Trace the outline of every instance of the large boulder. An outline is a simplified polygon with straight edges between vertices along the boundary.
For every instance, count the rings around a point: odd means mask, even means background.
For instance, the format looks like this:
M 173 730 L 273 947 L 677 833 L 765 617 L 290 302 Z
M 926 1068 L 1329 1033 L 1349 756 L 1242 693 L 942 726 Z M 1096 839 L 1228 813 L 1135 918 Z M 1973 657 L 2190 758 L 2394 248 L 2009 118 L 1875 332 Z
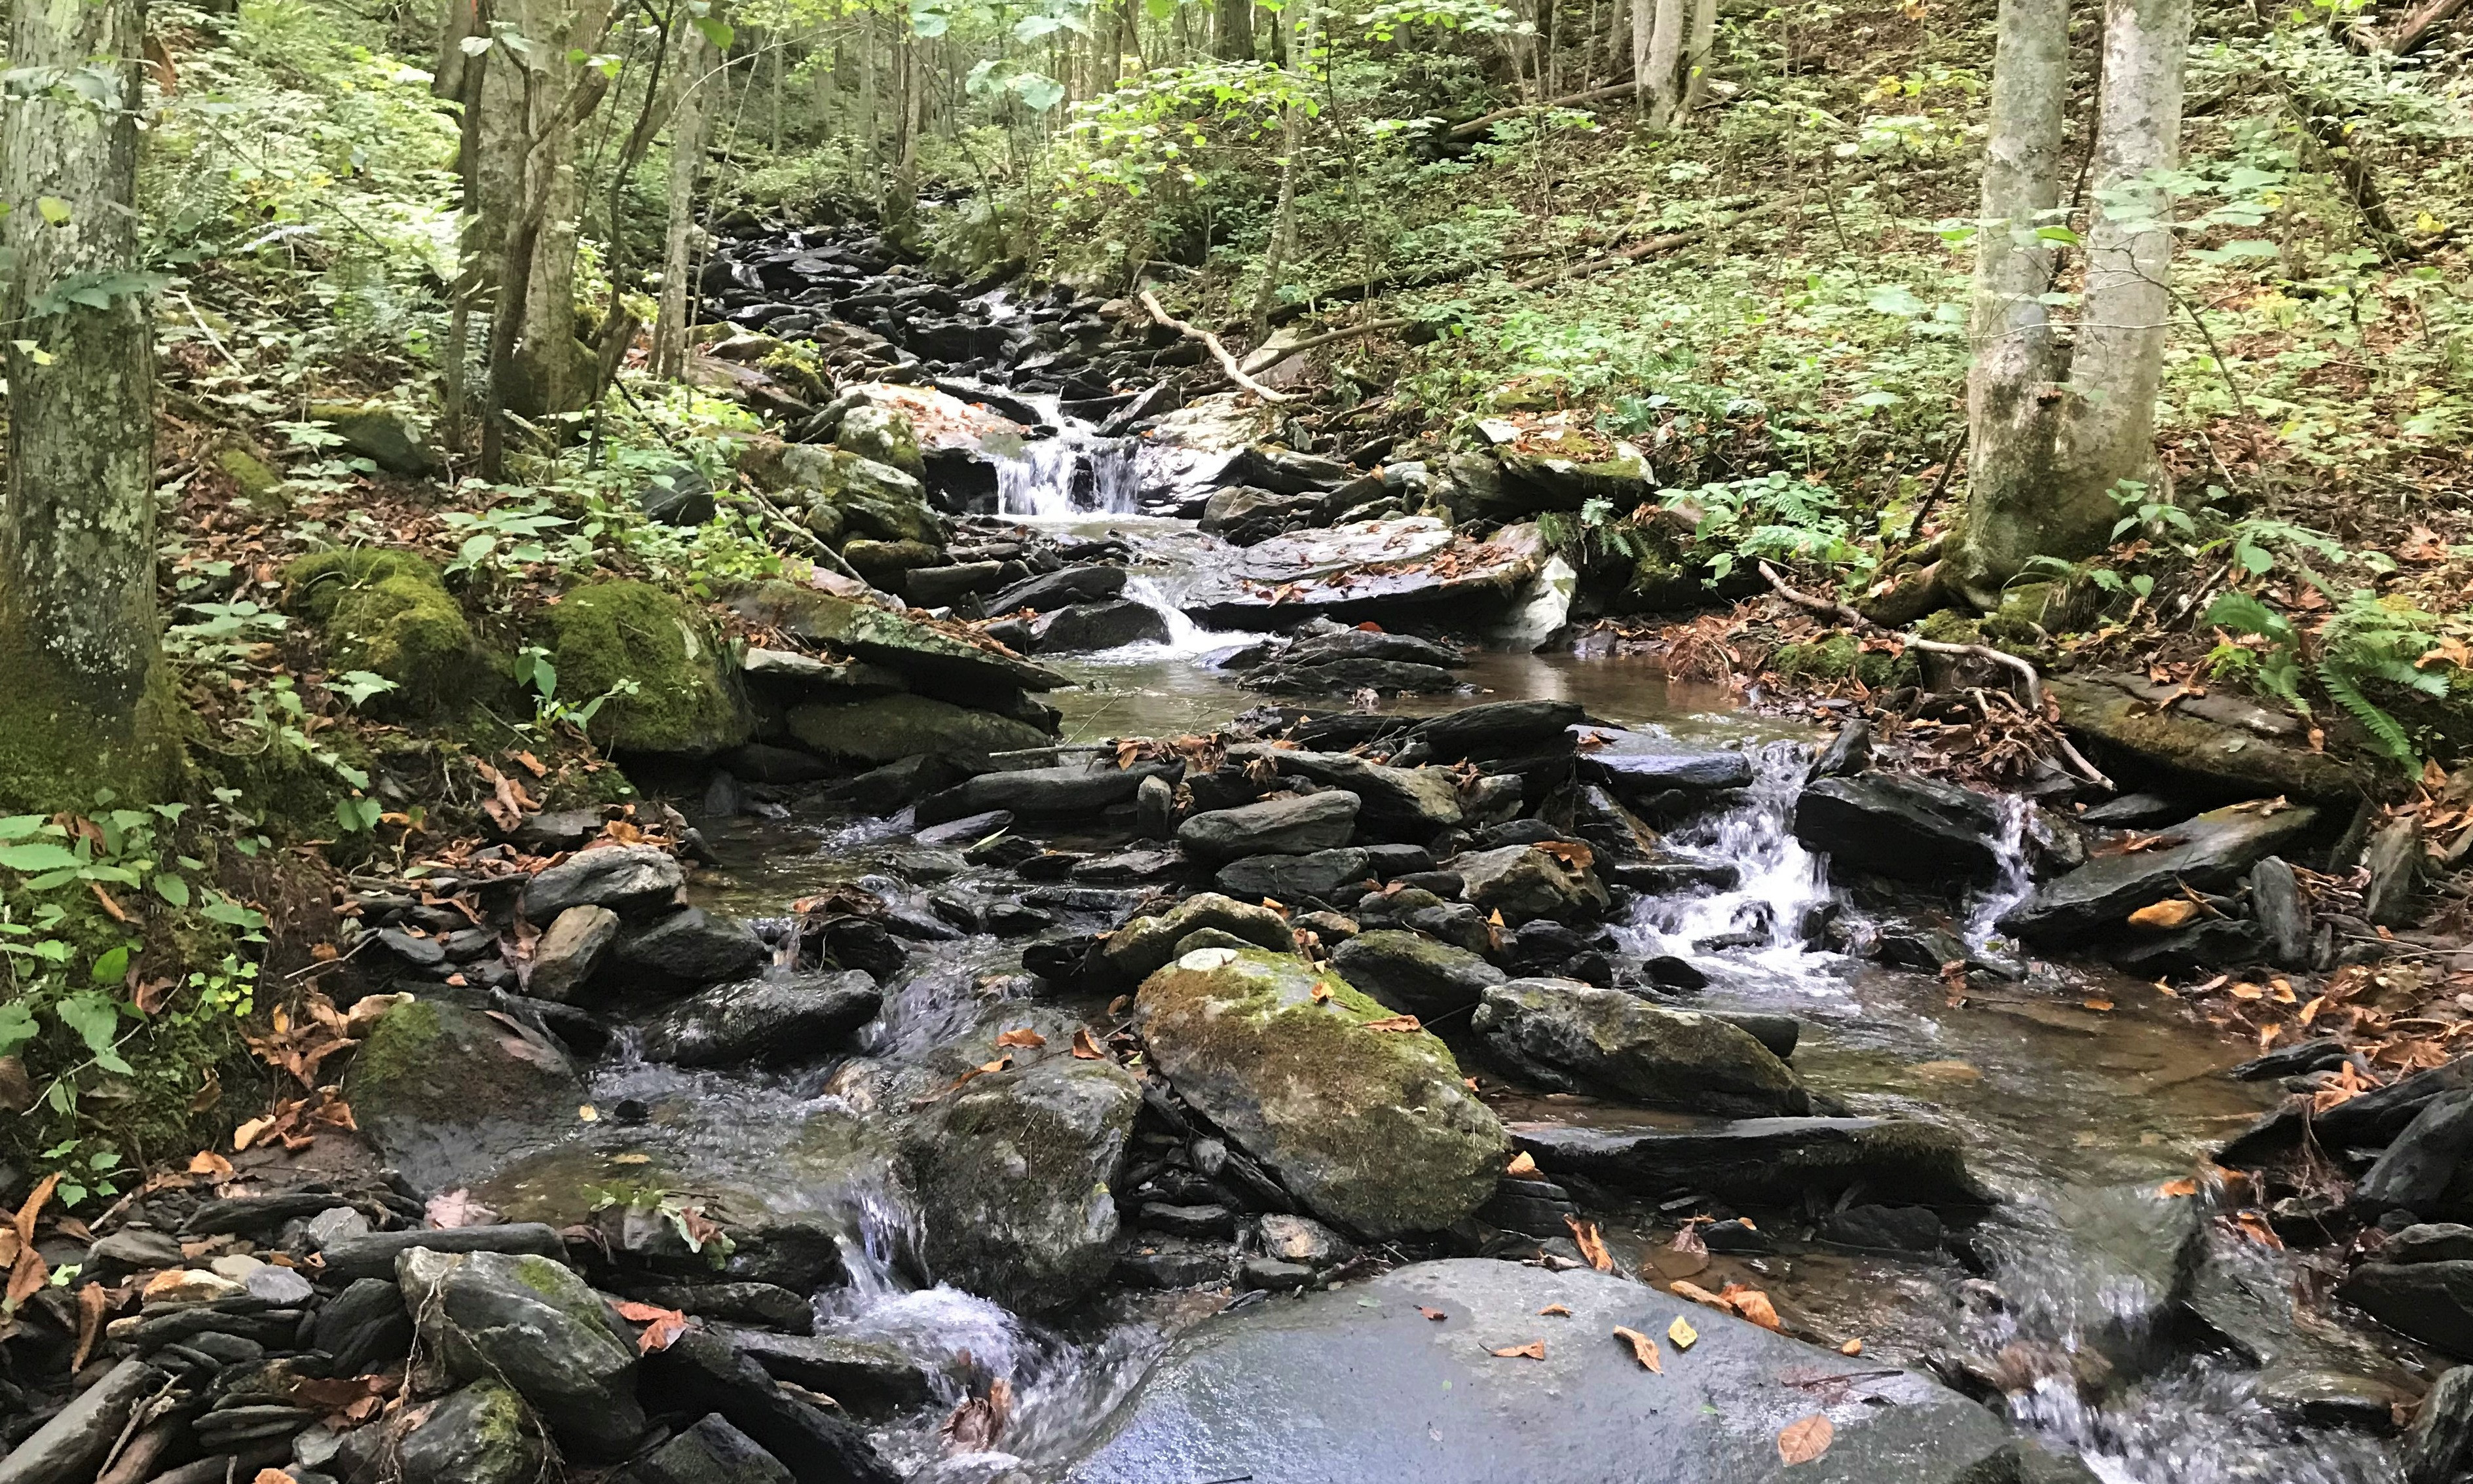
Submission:
M 1852 778 L 1826 778 L 1808 785 L 1796 801 L 1793 825 L 1796 839 L 1808 850 L 1828 853 L 1834 864 L 1924 883 L 1994 880 L 2000 871 L 2002 823 L 1996 806 L 1988 796 L 1932 778 L 1865 773 Z
M 678 1003 L 645 1029 L 640 1049 L 644 1060 L 690 1065 L 729 1065 L 755 1060 L 788 1062 L 822 1054 L 876 1016 L 883 998 L 873 977 L 858 969 L 761 978 L 715 988 Z
M 1133 918 L 1108 937 L 1101 951 L 1102 962 L 1125 983 L 1139 983 L 1177 957 L 1177 945 L 1189 936 L 1208 930 L 1227 934 L 1276 953 L 1292 952 L 1296 941 L 1286 919 L 1269 908 L 1242 902 L 1215 892 L 1188 895 L 1167 912 Z
M 2082 672 L 2047 678 L 2047 691 L 2058 707 L 2062 727 L 2093 742 L 2100 756 L 2126 761 L 2215 799 L 2278 795 L 2322 802 L 2347 801 L 2361 794 L 2361 781 L 2338 757 L 2310 750 L 2305 723 L 2221 688 L 2195 697 L 2183 686 L 2152 682 L 2143 676 L 2103 672 Z
M 1465 899 L 1489 914 L 1499 912 L 1505 926 L 1516 927 L 1537 919 L 1567 922 L 1601 914 L 1609 904 L 1608 893 L 1592 869 L 1593 853 L 1585 847 L 1559 845 L 1553 850 L 1526 845 L 1510 845 L 1488 850 L 1464 853 L 1446 863 L 1447 869 L 1462 876 Z
M 1098 603 L 1118 597 L 1127 583 L 1127 573 L 1123 567 L 1089 564 L 1063 567 L 1056 571 L 1034 575 L 999 591 L 985 601 L 986 611 L 993 615 L 1012 614 L 1026 610 L 1039 614 L 1075 605 Z
M 604 1302 L 571 1270 L 550 1257 L 486 1253 L 449 1254 L 413 1248 L 398 1259 L 397 1278 L 424 1352 L 455 1378 L 468 1382 L 494 1378 L 513 1388 L 543 1420 L 570 1458 L 606 1461 L 624 1457 L 644 1430 L 645 1417 L 636 1396 L 636 1345 L 613 1330 Z
M 704 758 L 741 745 L 754 736 L 754 716 L 725 651 L 703 614 L 663 589 L 640 582 L 606 582 L 576 587 L 546 613 L 559 699 L 576 706 L 607 694 L 588 727 L 596 742 L 616 751 Z
M 1244 550 L 1231 569 L 1197 585 L 1186 594 L 1185 605 L 1198 621 L 1218 626 L 1281 628 L 1308 614 L 1393 622 L 1441 614 L 1459 620 L 1470 607 L 1500 610 L 1545 565 L 1547 549 L 1534 523 L 1505 526 L 1482 541 L 1457 532 L 1431 515 L 1351 522 L 1326 530 L 1306 530 L 1273 538 Z
M 1643 1103 L 1747 1115 L 1805 1113 L 1810 1099 L 1794 1071 L 1745 1030 L 1714 1017 L 1652 1005 L 1624 992 L 1563 979 L 1527 977 L 1488 988 L 1471 1021 L 1487 1050 L 1532 1080 L 1559 1089 L 1584 1091 Z
M 1860 1185 L 1868 1200 L 1888 1204 L 1970 1207 L 1988 1205 L 1991 1198 L 1967 1171 L 1962 1143 L 1953 1130 L 1906 1118 L 1770 1117 L 1740 1120 L 1706 1128 L 1617 1130 L 1547 1123 L 1515 1123 L 1509 1131 L 1519 1146 L 1549 1173 L 1566 1171 L 1620 1187 L 1653 1193 L 1679 1189 L 1697 1190 L 1730 1200 L 1778 1205 L 1800 1204 L 1809 1190 L 1832 1197 Z
M 1159 777 L 1173 784 L 1182 768 L 1178 763 L 1140 763 L 1121 768 L 1112 759 L 982 774 L 920 801 L 915 817 L 922 826 L 934 826 L 1000 810 L 1024 820 L 1068 820 L 1094 818 L 1113 806 L 1131 803 L 1145 779 Z
M 1564 700 L 1518 700 L 1487 703 L 1466 707 L 1416 724 L 1408 735 L 1418 751 L 1430 757 L 1448 762 L 1466 756 L 1494 756 L 1529 749 L 1541 749 L 1556 741 L 1570 742 L 1569 730 L 1586 720 L 1586 709 L 1577 703 Z
M 1269 1165 L 1311 1213 L 1376 1239 L 1448 1227 L 1490 1197 L 1510 1151 L 1501 1125 L 1467 1088 L 1448 1048 L 1425 1031 L 1389 1028 L 1397 1017 L 1332 972 L 1263 951 L 1206 947 L 1187 954 L 1142 982 L 1135 1014 L 1155 1069 L 1246 1153 Z
M 540 1425 L 516 1391 L 498 1379 L 477 1380 L 410 1413 L 394 1461 L 404 1484 L 529 1484 L 542 1473 L 548 1461 Z
M 1022 659 L 959 628 L 935 624 L 852 598 L 778 580 L 744 586 L 729 598 L 733 610 L 753 624 L 779 628 L 795 637 L 882 664 L 907 678 L 915 688 L 965 705 L 984 701 L 991 693 L 1007 689 L 1046 691 L 1068 683 L 1063 675 Z
M 807 702 L 791 707 L 785 720 L 791 733 L 805 748 L 825 756 L 872 765 L 923 754 L 982 754 L 1036 748 L 1051 741 L 1046 732 L 1022 721 L 918 695 L 900 694 L 840 702 Z
M 585 1093 L 581 1079 L 559 1049 L 509 1023 L 439 1000 L 417 999 L 395 1006 L 372 1030 L 354 1056 L 343 1087 L 358 1126 L 384 1161 L 399 1169 L 417 1187 L 431 1188 L 472 1177 L 517 1150 L 548 1139 L 572 1127 Z
M 363 402 L 312 402 L 307 409 L 309 421 L 324 423 L 341 439 L 343 447 L 371 461 L 389 473 L 411 478 L 427 478 L 445 472 L 445 459 L 427 442 L 421 430 L 407 412 L 380 401 Z
M 1342 848 L 1299 855 L 1270 854 L 1243 857 L 1219 869 L 1214 883 L 1225 893 L 1243 899 L 1268 898 L 1287 903 L 1306 897 L 1330 900 L 1344 888 L 1370 885 L 1368 853 L 1360 848 Z
M 2355 1269 L 2338 1290 L 2339 1296 L 2392 1329 L 2459 1358 L 2473 1358 L 2473 1259 L 2401 1263 L 2371 1262 Z
M 1430 1022 L 1474 1009 L 1489 988 L 1503 983 L 1507 975 L 1478 954 L 1409 931 L 1380 929 L 1359 934 L 1333 950 L 1332 963 L 1349 981 L 1387 1007 Z
M 1417 1263 L 1344 1288 L 1219 1315 L 1183 1335 L 1067 1470 L 1068 1484 L 1131 1484 L 1247 1477 L 1295 1484 L 1359 1484 L 1383 1479 L 1443 1484 L 1650 1479 L 1733 1484 L 1805 1478 L 1857 1484 L 1982 1484 L 2020 1478 L 2021 1445 L 1986 1408 L 1917 1374 L 1822 1349 L 1609 1274 L 1469 1258 Z M 1831 1419 L 1834 1439 L 1818 1463 L 1781 1467 L 1780 1430 L 1818 1412 Z M 1646 1374 L 1616 1329 L 1632 1329 L 1657 1345 L 1663 1374 Z M 1502 1358 L 1488 1352 L 1543 1340 L 1543 1359 Z M 1678 1316 L 1699 1334 L 1687 1352 L 1666 1338 Z
M 446 591 L 437 568 L 419 553 L 347 547 L 317 553 L 294 562 L 284 571 L 286 609 L 319 626 L 330 674 L 366 670 L 394 682 L 396 689 L 372 698 L 368 705 L 381 716 L 428 717 L 473 698 L 471 683 L 478 654 L 475 638 L 460 605 Z
M 1111 1185 L 1142 1100 L 1140 1087 L 1112 1058 L 1081 1059 L 1071 1052 L 1078 1022 L 1060 1014 L 1007 1006 L 985 1017 L 978 1031 L 930 1059 L 926 1070 L 946 1081 L 926 1093 L 935 1099 L 905 1119 L 899 1139 L 900 1167 L 924 1214 L 924 1256 L 932 1272 L 1021 1311 L 1044 1312 L 1068 1305 L 1096 1287 L 1112 1267 L 1119 1216 Z M 994 1043 L 1000 1033 L 1027 1028 L 1045 1044 L 1001 1050 Z M 993 1073 L 979 1068 L 1001 1059 L 1012 1064 Z
M 719 1414 L 712 1412 L 633 1464 L 625 1472 L 626 1484 L 793 1484 L 793 1476 L 782 1464 Z
M 2280 852 L 2313 828 L 2318 815 L 2313 807 L 2245 804 L 2215 810 L 2160 832 L 2157 843 L 2147 849 L 2100 856 L 2045 885 L 2000 920 L 2002 931 L 2039 944 L 2067 946 L 2125 926 L 2129 914 L 2189 888 L 2210 892 L 2230 888 L 2261 859 Z
M 1177 828 L 1177 841 L 1188 856 L 1213 865 L 1261 854 L 1304 854 L 1345 847 L 1353 836 L 1360 803 L 1357 796 L 1344 790 L 1333 789 L 1308 795 L 1281 795 L 1246 805 L 1193 814 Z
M 771 948 L 738 920 L 687 906 L 619 938 L 598 980 L 621 990 L 656 993 L 677 993 L 751 976 L 771 959 Z
M 1044 613 L 1029 625 L 1036 650 L 1041 653 L 1108 650 L 1137 643 L 1166 643 L 1171 636 L 1165 616 L 1150 606 L 1128 598 L 1065 607 Z

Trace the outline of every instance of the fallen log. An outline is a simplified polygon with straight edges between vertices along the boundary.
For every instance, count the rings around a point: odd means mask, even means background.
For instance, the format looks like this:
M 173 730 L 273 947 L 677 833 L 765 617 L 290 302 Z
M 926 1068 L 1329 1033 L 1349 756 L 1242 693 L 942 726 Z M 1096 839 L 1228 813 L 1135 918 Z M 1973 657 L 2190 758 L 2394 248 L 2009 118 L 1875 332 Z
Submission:
M 1212 356 L 1230 380 L 1267 402 L 1284 403 L 1291 399 L 1288 395 L 1262 385 L 1250 376 L 1222 342 L 1213 334 L 1171 316 L 1160 303 L 1154 292 L 1146 288 L 1140 291 L 1140 300 L 1157 323 L 1203 345 Z

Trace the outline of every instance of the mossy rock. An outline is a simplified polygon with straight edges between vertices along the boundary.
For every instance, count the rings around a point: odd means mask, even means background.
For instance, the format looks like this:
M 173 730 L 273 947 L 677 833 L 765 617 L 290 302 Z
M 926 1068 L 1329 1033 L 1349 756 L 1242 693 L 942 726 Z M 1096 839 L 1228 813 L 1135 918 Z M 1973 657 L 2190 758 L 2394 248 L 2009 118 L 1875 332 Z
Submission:
M 280 492 L 286 477 L 282 471 L 257 453 L 237 443 L 224 443 L 213 452 L 214 464 L 233 482 L 236 492 L 243 503 L 262 514 L 278 516 L 289 513 L 290 503 Z
M 366 670 L 394 682 L 398 688 L 365 703 L 376 714 L 427 717 L 443 712 L 450 699 L 467 692 L 478 658 L 475 638 L 459 604 L 445 591 L 436 567 L 416 552 L 350 547 L 313 554 L 293 563 L 285 572 L 287 610 L 320 625 L 331 674 Z
M 1814 642 L 1782 645 L 1771 657 L 1768 667 L 1779 674 L 1822 681 L 1855 679 L 1873 690 L 1915 682 L 1920 669 L 1911 656 L 1862 651 L 1858 637 L 1840 632 Z
M 802 394 L 806 401 L 819 406 L 833 399 L 834 389 L 828 374 L 820 359 L 810 351 L 799 347 L 786 344 L 756 360 L 756 367 Z
M 940 548 L 950 539 L 946 519 L 929 506 L 922 481 L 898 467 L 845 450 L 795 444 L 782 454 L 782 473 L 795 491 L 784 499 L 812 512 L 823 506 L 837 511 L 841 526 L 853 536 L 878 540 L 910 540 Z M 822 533 L 812 514 L 808 523 Z
M 893 694 L 848 702 L 800 704 L 787 713 L 788 729 L 804 747 L 823 754 L 873 765 L 924 754 L 977 754 L 1032 749 L 1048 745 L 1052 739 L 1042 730 L 1018 720 L 917 695 Z
M 1315 1214 L 1377 1240 L 1449 1227 L 1490 1198 L 1510 1153 L 1509 1138 L 1493 1113 L 1470 1092 L 1448 1047 L 1426 1031 L 1370 1028 L 1397 1022 L 1394 1014 L 1326 969 L 1259 949 L 1201 948 L 1187 953 L 1147 978 L 1137 994 L 1136 1017 L 1155 1068 L 1245 1152 L 1276 1168 L 1287 1187 Z
M 706 615 L 663 589 L 639 582 L 611 582 L 575 587 L 548 614 L 559 696 L 577 706 L 633 681 L 635 693 L 612 697 L 595 715 L 589 730 L 596 742 L 616 752 L 703 758 L 738 746 L 754 735 L 754 715 Z
M 854 537 L 845 541 L 840 552 L 852 569 L 873 586 L 887 591 L 900 591 L 908 571 L 943 564 L 943 558 L 937 548 L 916 540 L 887 540 Z
M 732 608 L 751 623 L 884 665 L 903 675 L 915 687 L 962 703 L 988 699 L 994 691 L 1008 688 L 1044 691 L 1060 688 L 1068 682 L 1060 673 L 975 644 L 954 630 L 809 586 L 775 580 L 741 587 L 728 597 Z
M 908 418 L 898 410 L 863 403 L 851 409 L 844 417 L 835 439 L 836 446 L 882 465 L 893 467 L 920 480 L 925 473 L 924 456 Z
M 404 411 L 381 402 L 349 403 L 322 402 L 309 404 L 308 420 L 326 423 L 350 452 L 369 459 L 388 472 L 408 477 L 428 477 L 445 472 L 444 459 L 425 442 L 422 431 Z
M 423 1187 L 474 1178 L 509 1152 L 561 1137 L 574 1125 L 584 1085 L 564 1057 L 547 1045 L 513 1031 L 474 1010 L 420 998 L 397 1006 L 381 1019 L 355 1054 L 344 1086 L 357 1123 L 382 1158 Z

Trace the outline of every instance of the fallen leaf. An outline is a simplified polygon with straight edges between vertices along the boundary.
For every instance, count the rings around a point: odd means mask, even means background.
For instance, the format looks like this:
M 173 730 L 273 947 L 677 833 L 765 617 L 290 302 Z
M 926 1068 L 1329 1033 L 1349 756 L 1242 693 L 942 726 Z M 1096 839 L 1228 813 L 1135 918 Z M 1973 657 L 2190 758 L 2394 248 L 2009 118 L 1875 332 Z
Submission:
M 2170 930 L 2183 926 L 2198 914 L 2198 904 L 2185 898 L 2177 898 L 2157 902 L 2130 913 L 2127 920 L 2130 925 L 2146 930 L 2158 931 Z
M 1662 1374 L 1662 1366 L 1657 1347 L 1652 1339 L 1640 1331 L 1624 1327 L 1615 1327 L 1612 1331 L 1613 1336 L 1628 1344 L 1636 1359 L 1645 1370 Z
M 2282 978 L 2270 979 L 2269 986 L 2270 995 L 2276 1002 L 2289 1005 L 2298 1003 L 2298 997 L 2289 981 Z
M 1404 1014 L 1362 1022 L 1360 1028 L 1371 1031 L 1388 1033 L 1402 1033 L 1416 1032 L 1423 1028 L 1417 1016 Z
M 968 1069 L 945 1088 L 915 1100 L 913 1106 L 924 1107 L 949 1095 L 975 1079 L 1009 1069 L 1014 1063 L 1008 1054 Z
M 78 1337 L 69 1369 L 72 1374 L 84 1368 L 112 1303 L 110 1291 L 98 1281 L 89 1281 L 77 1290 L 79 1315 Z
M 233 1179 L 235 1169 L 228 1160 L 210 1150 L 204 1150 L 194 1156 L 186 1167 L 187 1173 L 206 1177 L 218 1183 Z
M 1782 1323 L 1765 1292 L 1736 1283 L 1728 1283 L 1717 1297 L 1731 1309 L 1741 1317 L 1773 1331 L 1782 1331 Z
M 1417 1312 L 1429 1321 L 1436 1322 L 1442 1322 L 1448 1318 L 1447 1312 L 1436 1308 L 1420 1305 Z
M 1839 1352 L 1844 1355 L 1850 1356 L 1860 1356 L 1863 1350 L 1863 1341 L 1860 1338 L 1850 1338 L 1839 1347 Z
M 252 1484 L 298 1484 L 293 1475 L 281 1469 L 274 1467 L 267 1467 L 258 1472 Z
M 2090 1011 L 2101 1013 L 2108 1013 L 2116 1010 L 2115 1002 L 2108 998 L 2099 997 L 2089 997 L 2082 1001 L 2083 1007 Z
M 261 1116 L 248 1120 L 237 1127 L 233 1135 L 233 1148 L 235 1152 L 243 1152 L 250 1148 L 273 1124 L 273 1119 Z
M 2297 1017 L 2298 1023 L 2304 1026 L 2310 1025 L 2326 1002 L 2326 996 L 2322 994 L 2314 997 L 2304 1005 Z
M 1312 1001 L 1319 1004 L 1329 1001 L 1332 997 L 1332 992 L 1328 984 L 1318 981 L 1310 988 L 1309 994 Z
M 1532 1157 L 1527 1151 L 1521 1151 L 1515 1155 L 1506 1167 L 1505 1174 L 1513 1178 L 1528 1179 L 1543 1178 Z
M 1046 1044 L 1045 1038 L 1034 1029 L 1026 1026 L 1006 1030 L 996 1038 L 995 1044 L 1001 1048 L 1039 1049 Z
M 2194 1177 L 2183 1177 L 2165 1182 L 2157 1187 L 2156 1194 L 2159 1198 L 2173 1199 L 2195 1197 L 2200 1188 L 2198 1183 Z
M 1545 1343 L 1541 1338 L 1523 1345 L 1491 1350 L 1490 1354 L 1501 1358 L 1529 1358 L 1543 1361 L 1545 1357 Z
M 991 1449 L 1009 1424 L 1012 1401 L 1011 1380 L 999 1376 L 992 1382 L 985 1396 L 966 1399 L 946 1420 L 939 1430 L 948 1454 L 981 1452 Z
M 665 1350 L 687 1329 L 689 1323 L 684 1312 L 627 1300 L 615 1305 L 619 1314 L 628 1321 L 647 1326 L 638 1337 L 639 1354 L 649 1354 Z
M 1707 1247 L 1695 1225 L 1687 1225 L 1678 1230 L 1669 1245 L 1669 1249 L 1678 1253 L 1695 1256 L 1706 1256 Z
M 2237 1227 L 2244 1236 L 2255 1244 L 2267 1249 L 2280 1251 L 2286 1245 L 2262 1214 L 2254 1210 L 2245 1209 L 2237 1213 L 2234 1219 Z
M 2267 993 L 2264 987 L 2246 981 L 2233 984 L 2227 992 L 2234 998 L 2245 1001 L 2256 1001 L 2264 998 Z
M 597 1121 L 599 1116 L 596 1107 L 590 1104 L 579 1105 L 577 1115 L 580 1121 L 590 1122 Z
M 1088 1027 L 1076 1027 L 1071 1041 L 1070 1053 L 1074 1059 L 1087 1060 L 1106 1060 L 1106 1054 L 1096 1043 Z
M 1815 1460 L 1828 1450 L 1834 1439 L 1834 1428 L 1826 1415 L 1817 1413 L 1789 1424 L 1778 1436 L 1778 1448 L 1782 1463 L 1790 1466 Z
M 1540 1317 L 1572 1317 L 1572 1311 L 1568 1306 L 1561 1304 L 1551 1304 L 1536 1311 Z
M 1688 1351 L 1697 1342 L 1698 1334 L 1684 1316 L 1677 1315 L 1670 1324 L 1667 1331 L 1668 1338 L 1681 1351 Z
M 468 1188 L 459 1187 L 431 1198 L 426 1204 L 424 1216 L 429 1228 L 443 1230 L 496 1225 L 501 1217 L 497 1210 L 472 1198 Z
M 1584 1257 L 1596 1271 L 1610 1273 L 1615 1271 L 1615 1264 L 1596 1224 L 1567 1213 L 1563 1218 L 1573 1233 L 1573 1240 Z

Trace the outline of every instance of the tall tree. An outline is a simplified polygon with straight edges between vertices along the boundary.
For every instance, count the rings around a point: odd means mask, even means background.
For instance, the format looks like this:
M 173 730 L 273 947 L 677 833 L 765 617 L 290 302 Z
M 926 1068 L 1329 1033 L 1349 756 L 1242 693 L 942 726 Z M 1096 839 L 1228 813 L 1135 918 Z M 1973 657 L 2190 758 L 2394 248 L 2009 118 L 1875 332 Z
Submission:
M 6 138 L 0 140 L 0 234 L 14 266 L 6 290 L 9 453 L 0 528 L 0 804 L 37 808 L 89 805 L 99 784 L 140 798 L 159 798 L 177 764 L 176 730 L 159 649 L 156 578 L 151 302 L 138 275 L 134 206 L 144 15 L 141 0 L 83 0 L 83 4 L 19 4 L 11 9 Z
M 675 76 L 678 100 L 672 121 L 665 239 L 660 296 L 651 352 L 651 368 L 655 375 L 674 379 L 684 373 L 687 320 L 693 305 L 691 275 L 694 189 L 703 156 L 707 101 L 706 74 L 711 70 L 709 46 L 701 29 L 689 24 L 682 34 Z
M 1652 129 L 1664 130 L 1671 120 L 1679 98 L 1679 68 L 1685 24 L 1684 0 L 1654 0 L 1653 32 L 1645 47 L 1645 60 L 1649 124 Z
M 1253 0 L 1214 0 L 1213 56 L 1222 60 L 1248 60 L 1253 59 L 1256 47 L 1253 21 Z
M 2103 549 L 2119 509 L 2113 493 L 2126 481 L 2153 485 L 2161 479 L 2153 449 L 2154 410 L 2170 313 L 2171 202 L 2154 178 L 2177 164 L 2192 0 L 2108 0 L 2096 129 L 2095 202 L 2085 240 L 2085 283 L 2074 345 L 2064 345 L 2045 301 L 2055 281 L 2056 247 L 2045 230 L 2059 226 L 2068 83 L 2069 0 L 2002 0 L 1972 318 L 1975 364 L 1969 377 L 1970 492 L 1965 523 L 1950 575 L 1961 594 L 1981 608 L 1995 606 L 2001 586 L 2038 555 L 2076 560 Z

